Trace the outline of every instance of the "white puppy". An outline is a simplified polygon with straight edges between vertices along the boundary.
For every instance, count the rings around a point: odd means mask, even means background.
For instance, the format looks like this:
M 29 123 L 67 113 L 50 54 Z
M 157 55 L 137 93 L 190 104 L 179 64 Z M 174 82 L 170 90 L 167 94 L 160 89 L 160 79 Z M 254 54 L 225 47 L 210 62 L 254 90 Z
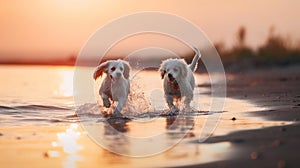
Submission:
M 193 97 L 193 92 L 195 85 L 195 81 L 193 73 L 197 67 L 197 63 L 199 59 L 201 56 L 199 51 L 196 47 L 195 49 L 196 53 L 193 59 L 191 64 L 187 65 L 187 63 L 182 59 L 168 59 L 162 62 L 161 66 L 160 67 L 161 76 L 164 81 L 163 84 L 165 96 L 165 98 L 170 109 L 169 115 L 170 114 L 175 114 L 179 112 L 179 108 L 174 105 L 173 101 L 176 100 L 181 100 L 181 98 L 185 98 L 183 99 L 184 107 L 184 111 L 189 110 L 190 110 L 190 102 L 192 101 Z
M 93 76 L 95 80 L 103 75 L 103 73 L 106 73 L 106 77 L 102 83 L 100 88 L 99 93 L 103 101 L 104 106 L 108 109 L 111 105 L 111 102 L 117 101 L 119 103 L 118 104 L 113 114 L 119 116 L 117 115 L 121 115 L 121 111 L 123 107 L 127 100 L 128 95 L 130 90 L 130 86 L 129 75 L 130 67 L 128 62 L 121 60 L 110 60 L 112 61 L 107 61 L 99 65 L 94 73 L 94 76 Z

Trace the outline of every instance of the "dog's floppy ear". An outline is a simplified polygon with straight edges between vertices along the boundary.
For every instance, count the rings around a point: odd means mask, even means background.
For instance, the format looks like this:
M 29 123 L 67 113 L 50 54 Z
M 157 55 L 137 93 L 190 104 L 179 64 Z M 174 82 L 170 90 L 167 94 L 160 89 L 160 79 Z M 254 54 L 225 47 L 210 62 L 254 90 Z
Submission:
M 160 69 L 161 75 L 161 79 L 164 79 L 164 77 L 166 73 L 166 71 L 162 69 Z
M 129 79 L 130 71 L 130 67 L 128 62 L 126 61 L 122 61 L 124 66 L 124 70 L 123 74 L 126 79 Z
M 99 65 L 95 71 L 93 75 L 93 77 L 96 81 L 97 78 L 102 76 L 104 71 L 106 73 L 107 73 L 107 69 L 109 65 L 110 62 L 108 61 L 106 62 L 105 62 Z
M 161 65 L 159 70 L 161 75 L 161 79 L 163 79 L 166 73 L 164 61 Z

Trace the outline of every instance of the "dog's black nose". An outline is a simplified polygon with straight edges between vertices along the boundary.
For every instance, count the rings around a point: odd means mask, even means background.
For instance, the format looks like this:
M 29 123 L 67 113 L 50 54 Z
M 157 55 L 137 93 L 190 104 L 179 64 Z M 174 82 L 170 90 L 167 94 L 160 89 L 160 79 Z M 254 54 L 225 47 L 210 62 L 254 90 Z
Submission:
M 172 75 L 172 74 L 169 73 L 168 76 L 170 78 L 174 77 Z

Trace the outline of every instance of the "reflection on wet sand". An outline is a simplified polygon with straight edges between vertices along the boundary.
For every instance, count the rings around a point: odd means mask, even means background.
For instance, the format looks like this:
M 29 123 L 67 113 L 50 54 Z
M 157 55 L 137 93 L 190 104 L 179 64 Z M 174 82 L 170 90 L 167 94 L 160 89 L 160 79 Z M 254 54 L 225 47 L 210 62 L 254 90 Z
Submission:
M 168 139 L 172 140 L 173 139 L 183 138 L 184 139 L 195 137 L 195 134 L 193 133 L 194 127 L 194 118 L 192 117 L 183 117 L 174 116 L 170 117 L 166 117 L 166 129 L 168 130 L 167 134 Z M 194 158 L 199 157 L 200 155 L 200 146 L 198 145 L 193 145 L 191 144 L 192 149 L 188 150 L 187 151 L 187 146 L 182 146 L 178 145 L 171 149 L 171 151 L 164 154 L 164 156 L 167 160 L 180 159 L 189 157 Z
M 128 120 L 109 120 L 108 118 L 107 123 L 104 124 L 104 130 L 103 132 L 104 142 L 108 148 L 117 153 L 129 153 L 129 150 L 130 142 L 125 134 L 123 134 L 130 130 L 129 129 L 128 124 L 127 126 Z
M 80 138 L 81 134 L 82 133 L 78 131 L 78 124 L 71 124 L 70 127 L 67 128 L 65 132 L 61 132 L 57 133 L 57 141 L 54 141 L 51 143 L 54 148 L 62 148 L 62 150 L 64 152 L 59 152 L 61 149 L 58 149 L 54 151 L 49 151 L 48 153 L 49 157 L 57 157 L 61 155 L 66 155 L 66 158 L 64 162 L 63 163 L 63 167 L 68 168 L 73 168 L 77 167 L 76 164 L 76 162 L 81 160 L 82 158 L 79 154 L 78 156 L 78 151 L 82 150 L 83 148 L 82 146 L 78 144 L 78 139 Z
M 188 163 L 192 164 L 196 163 L 207 162 L 218 159 L 214 156 L 228 151 L 227 150 L 229 143 L 215 144 L 213 145 L 209 144 L 201 145 L 194 143 L 188 143 L 188 139 L 195 138 L 199 128 L 195 128 L 195 117 L 191 116 L 174 116 L 172 117 L 161 117 L 151 120 L 152 129 L 163 123 L 165 129 L 163 136 L 161 136 L 159 140 L 152 139 L 151 143 L 146 142 L 149 138 L 144 139 L 140 134 L 129 133 L 134 131 L 144 132 L 148 129 L 143 129 L 140 122 L 135 122 L 131 120 L 107 120 L 107 122 L 103 122 L 103 130 L 104 144 L 105 148 L 109 148 L 109 150 L 98 149 L 103 152 L 101 155 L 103 160 L 101 163 L 105 162 L 105 164 L 120 165 L 123 167 L 145 167 L 146 165 L 156 167 L 178 165 L 184 165 Z M 156 151 L 161 149 L 169 149 L 167 150 L 161 150 L 160 152 L 153 155 L 138 158 L 132 157 L 123 157 L 124 154 L 130 155 L 138 153 L 142 153 L 141 150 L 148 151 Z M 139 135 L 138 139 L 131 137 L 133 135 Z M 204 150 L 205 156 L 200 155 Z M 217 158 L 220 159 L 224 159 L 224 156 Z M 135 128 L 139 125 L 140 129 Z M 215 145 L 214 149 L 210 149 Z
M 147 165 L 153 167 L 175 166 L 204 163 L 228 159 L 233 151 L 229 142 L 217 143 L 210 144 L 192 143 L 203 135 L 211 133 L 203 129 L 204 124 L 209 124 L 209 117 L 218 114 L 222 114 L 221 118 L 218 120 L 219 124 L 214 131 L 214 136 L 222 135 L 235 130 L 257 128 L 263 126 L 282 124 L 279 122 L 269 122 L 255 117 L 249 118 L 247 113 L 243 113 L 240 111 L 257 111 L 263 109 L 247 102 L 228 98 L 224 111 L 207 113 L 209 106 L 207 105 L 210 99 L 202 96 L 201 111 L 197 111 L 189 113 L 172 116 L 162 117 L 155 113 L 148 119 L 136 116 L 129 120 L 125 119 L 101 119 L 95 123 L 91 122 L 88 126 L 87 130 L 89 134 L 97 134 L 95 141 L 102 147 L 95 148 L 96 157 L 90 157 L 89 160 L 95 159 L 101 166 L 132 167 L 144 167 Z M 235 121 L 230 119 L 234 116 L 239 119 Z M 234 103 L 236 106 L 229 106 Z M 127 156 L 135 156 L 133 157 L 125 157 Z M 246 108 L 248 110 L 242 110 Z
M 186 138 L 191 137 L 195 137 L 195 134 L 193 133 L 194 125 L 194 118 L 192 117 L 183 117 L 173 116 L 171 117 L 167 117 L 166 120 L 166 129 L 168 130 L 167 135 L 170 136 L 168 137 L 173 139 L 176 138 L 182 138 L 182 137 Z

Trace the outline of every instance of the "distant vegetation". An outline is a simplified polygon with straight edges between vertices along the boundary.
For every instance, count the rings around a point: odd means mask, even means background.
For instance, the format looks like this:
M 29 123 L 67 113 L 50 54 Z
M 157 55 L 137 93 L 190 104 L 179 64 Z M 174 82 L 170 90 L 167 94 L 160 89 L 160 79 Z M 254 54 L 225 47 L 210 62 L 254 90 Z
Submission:
M 274 28 L 270 28 L 269 33 L 266 39 L 261 46 L 259 46 L 255 49 L 249 47 L 246 43 L 247 32 L 245 27 L 241 26 L 238 30 L 235 37 L 236 41 L 231 48 L 226 48 L 223 42 L 216 43 L 215 46 L 221 58 L 226 71 L 236 71 L 252 69 L 259 68 L 267 68 L 277 66 L 284 66 L 289 65 L 296 64 L 300 65 L 300 40 L 296 44 L 289 38 L 276 33 Z M 76 54 L 72 54 L 68 57 L 51 59 L 47 60 L 38 60 L 38 59 L 18 61 L 1 61 L 0 64 L 12 64 L 45 65 L 65 65 L 74 66 L 76 59 Z M 86 67 L 96 60 L 87 60 L 81 64 Z M 185 55 L 186 62 L 191 62 L 193 55 Z M 202 61 L 200 62 L 199 71 L 206 71 Z M 120 57 L 114 57 L 115 60 Z
M 237 33 L 236 38 L 236 44 L 234 44 L 232 48 L 226 49 L 225 50 L 224 43 L 218 43 L 214 45 L 218 51 L 226 70 L 230 71 L 234 71 L 246 69 L 257 68 L 263 68 L 275 66 L 282 66 L 294 64 L 300 64 L 300 43 L 299 46 L 292 44 L 291 39 L 285 38 L 281 35 L 275 33 L 274 28 L 270 28 L 269 34 L 266 40 L 263 45 L 259 46 L 256 50 L 246 45 L 246 27 L 240 27 Z

